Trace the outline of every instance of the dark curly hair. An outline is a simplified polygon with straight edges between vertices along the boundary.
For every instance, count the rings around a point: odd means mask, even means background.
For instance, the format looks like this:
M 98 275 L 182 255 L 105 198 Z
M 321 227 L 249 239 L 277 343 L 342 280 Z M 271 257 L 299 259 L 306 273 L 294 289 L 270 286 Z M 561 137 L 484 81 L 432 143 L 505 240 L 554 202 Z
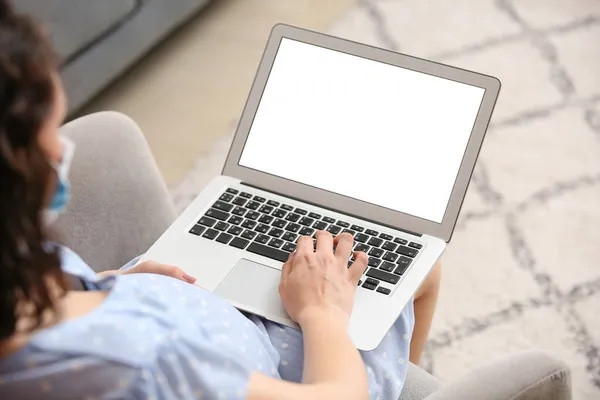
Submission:
M 58 251 L 49 244 L 41 212 L 47 205 L 49 188 L 56 178 L 43 150 L 38 144 L 38 136 L 54 105 L 56 64 L 52 47 L 39 25 L 29 18 L 15 12 L 7 0 L 0 0 L 0 341 L 9 338 L 16 332 L 20 317 L 26 316 L 32 318 L 34 324 L 29 324 L 26 329 L 30 331 L 44 324 L 48 316 L 56 316 L 56 300 L 65 293 L 65 281 L 61 270 Z

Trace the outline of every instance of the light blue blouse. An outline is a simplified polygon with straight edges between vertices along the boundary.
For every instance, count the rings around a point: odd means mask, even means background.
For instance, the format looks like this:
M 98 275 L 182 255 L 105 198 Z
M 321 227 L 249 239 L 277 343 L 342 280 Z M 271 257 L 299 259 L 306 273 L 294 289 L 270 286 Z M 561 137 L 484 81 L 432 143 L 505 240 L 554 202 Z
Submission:
M 303 363 L 303 345 L 301 332 L 254 316 L 246 316 L 218 297 L 195 286 L 172 278 L 149 274 L 134 274 L 98 279 L 92 269 L 70 250 L 63 248 L 62 257 L 63 270 L 79 276 L 93 286 L 110 292 L 103 304 L 85 316 L 64 322 L 35 334 L 24 348 L 0 362 L 0 399 L 150 399 L 154 400 L 211 399 L 245 399 L 251 371 L 259 371 L 269 376 L 295 382 L 301 382 Z M 367 367 L 371 399 L 397 400 L 406 378 L 410 339 L 414 323 L 413 306 L 410 302 L 377 349 L 361 353 Z

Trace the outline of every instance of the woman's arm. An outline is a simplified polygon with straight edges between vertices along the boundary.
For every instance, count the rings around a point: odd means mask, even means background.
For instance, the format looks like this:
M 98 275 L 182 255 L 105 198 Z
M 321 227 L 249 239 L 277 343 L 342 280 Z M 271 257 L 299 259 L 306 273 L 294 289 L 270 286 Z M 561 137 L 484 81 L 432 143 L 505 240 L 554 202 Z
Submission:
M 303 384 L 295 384 L 270 378 L 258 373 L 252 375 L 247 396 L 247 400 L 362 399 L 368 399 L 368 381 L 362 358 L 350 339 L 347 329 L 357 282 L 366 268 L 367 258 L 364 253 L 355 253 L 356 262 L 347 271 L 346 264 L 352 250 L 353 240 L 350 235 L 342 235 L 336 238 L 336 252 L 333 254 L 333 239 L 328 232 L 319 232 L 317 236 L 317 250 L 313 252 L 312 238 L 300 238 L 297 254 L 284 265 L 280 290 L 286 309 L 292 318 L 298 322 L 303 331 L 304 349 L 304 363 Z
M 133 267 L 126 270 L 108 270 L 97 273 L 98 277 L 102 278 L 114 275 L 124 274 L 145 273 L 157 274 L 161 275 L 168 276 L 190 283 L 195 283 L 196 279 L 184 272 L 181 268 L 148 260 L 138 264 Z
M 296 384 L 274 379 L 258 373 L 254 373 L 251 378 L 247 398 L 249 400 L 298 400 L 313 399 L 317 400 L 346 399 L 368 399 L 368 391 L 366 371 L 361 357 L 348 336 L 346 323 L 338 314 L 322 312 L 306 317 L 302 324 L 304 340 L 305 362 L 303 384 Z

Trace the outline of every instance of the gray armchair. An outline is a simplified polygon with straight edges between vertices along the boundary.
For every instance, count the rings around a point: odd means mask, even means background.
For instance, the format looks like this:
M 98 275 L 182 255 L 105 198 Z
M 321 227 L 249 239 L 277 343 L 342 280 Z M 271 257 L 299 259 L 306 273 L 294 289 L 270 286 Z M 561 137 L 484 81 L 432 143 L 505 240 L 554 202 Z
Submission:
M 133 121 L 124 115 L 112 112 L 105 112 L 84 117 L 69 123 L 62 128 L 62 133 L 71 138 L 77 145 L 71 175 L 73 197 L 67 213 L 60 217 L 57 223 L 57 229 L 62 241 L 74 250 L 97 271 L 117 268 L 137 255 L 146 251 L 176 217 L 175 208 L 141 131 Z M 517 400 L 567 400 L 571 398 L 570 375 L 568 367 L 562 362 L 545 353 L 532 351 L 516 355 L 475 370 L 457 381 L 443 383 L 415 365 L 410 364 L 408 377 L 400 400 L 452 400 L 456 399 Z

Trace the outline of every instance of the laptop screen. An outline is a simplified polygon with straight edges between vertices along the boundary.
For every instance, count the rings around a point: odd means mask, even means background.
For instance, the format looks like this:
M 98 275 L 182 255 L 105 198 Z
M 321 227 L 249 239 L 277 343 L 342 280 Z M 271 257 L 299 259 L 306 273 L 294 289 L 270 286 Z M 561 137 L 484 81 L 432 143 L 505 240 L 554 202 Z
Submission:
M 485 89 L 289 39 L 283 37 L 239 161 L 239 165 L 428 220 L 441 224 L 484 93 Z

